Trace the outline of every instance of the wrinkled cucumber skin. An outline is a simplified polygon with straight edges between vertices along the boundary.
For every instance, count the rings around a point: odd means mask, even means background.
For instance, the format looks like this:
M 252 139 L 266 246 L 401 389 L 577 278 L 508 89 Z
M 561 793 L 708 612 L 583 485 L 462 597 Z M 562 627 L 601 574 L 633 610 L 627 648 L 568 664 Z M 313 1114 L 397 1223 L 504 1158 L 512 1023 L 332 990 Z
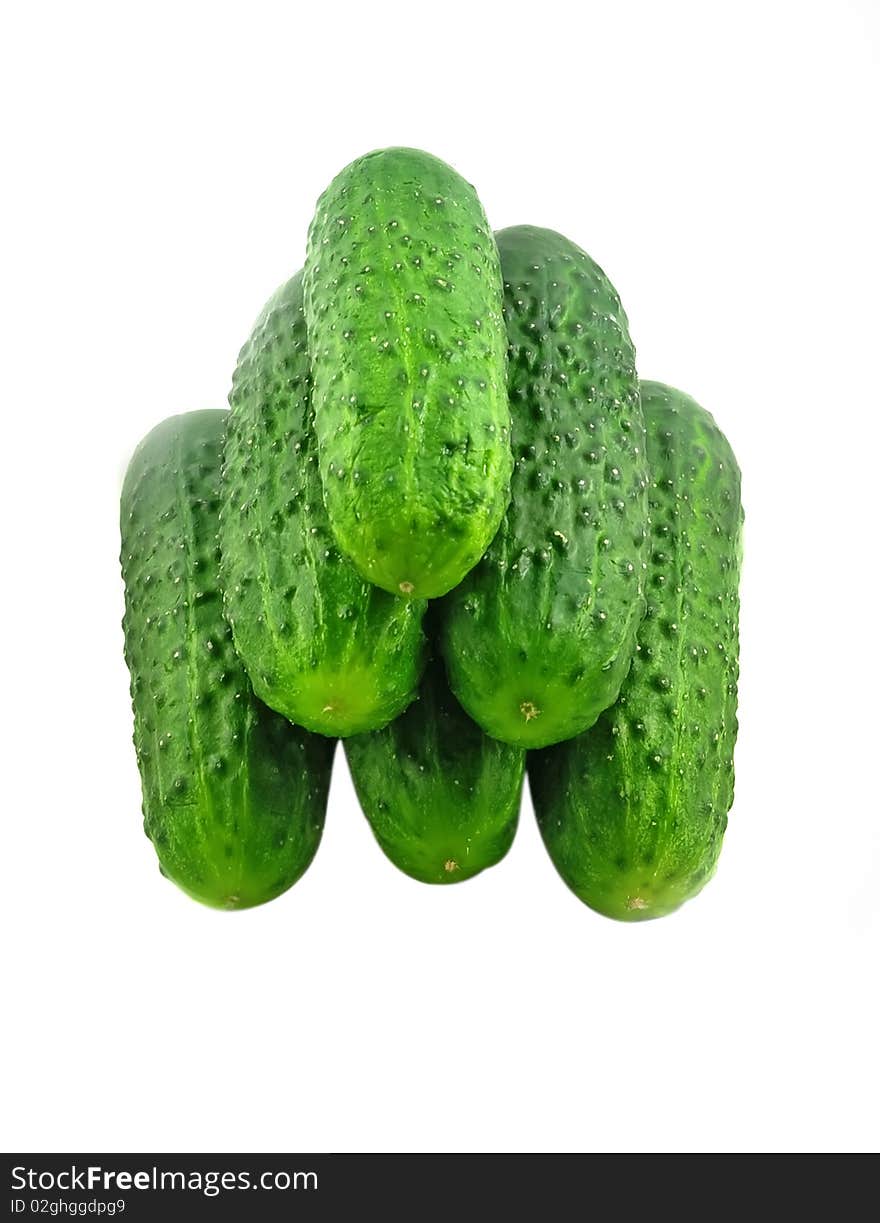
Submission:
M 637 628 L 643 614 L 647 523 L 647 471 L 644 428 L 634 354 L 625 314 L 612 284 L 588 255 L 563 236 L 545 229 L 522 225 L 497 233 L 504 284 L 504 310 L 509 340 L 508 369 L 514 460 L 511 501 L 498 533 L 481 562 L 442 603 L 442 648 L 452 688 L 462 705 L 490 736 L 528 748 L 542 747 L 581 734 L 615 700 L 633 655 Z
M 479 560 L 496 531 L 508 501 L 511 464 L 500 271 L 494 238 L 474 189 L 446 164 L 419 150 L 393 148 L 374 152 L 352 163 L 337 176 L 319 200 L 309 233 L 304 285 L 320 468 L 330 523 L 339 546 L 367 579 L 399 597 L 434 598 L 454 587 Z
M 647 614 L 640 629 L 636 656 L 617 703 L 581 738 L 529 756 L 530 786 L 543 839 L 561 876 L 584 903 L 611 917 L 632 921 L 663 916 L 700 891 L 714 872 L 734 795 L 734 746 L 737 730 L 738 630 L 742 516 L 739 469 L 729 444 L 711 417 L 688 396 L 658 383 L 646 382 L 641 384 L 652 476 L 650 489 L 651 541 Z
M 311 414 L 309 369 L 301 274 L 295 275 L 268 303 L 240 354 L 233 379 L 224 454 L 220 532 L 226 617 L 232 625 L 236 647 L 259 698 L 298 724 L 327 736 L 343 736 L 379 728 L 401 713 L 415 695 L 426 657 L 421 626 L 425 603 L 397 598 L 367 582 L 340 552 L 332 536 L 323 500 Z
M 195 899 L 219 908 L 240 909 L 269 901 L 290 887 L 310 864 L 322 835 L 334 742 L 298 729 L 255 699 L 223 618 L 218 576 L 218 525 L 221 448 L 226 412 L 204 411 L 173 417 L 156 427 L 139 445 L 128 467 L 121 498 L 122 571 L 125 584 L 125 656 L 130 671 L 136 755 L 142 783 L 144 827 L 156 850 L 162 872 Z
M 511 845 L 517 827 L 526 753 L 490 739 L 468 718 L 449 691 L 441 662 L 432 662 L 427 669 L 418 698 L 401 717 L 381 731 L 345 740 L 345 751 L 360 804 L 382 849 L 392 862 L 409 876 L 426 883 L 458 883 L 501 861 Z

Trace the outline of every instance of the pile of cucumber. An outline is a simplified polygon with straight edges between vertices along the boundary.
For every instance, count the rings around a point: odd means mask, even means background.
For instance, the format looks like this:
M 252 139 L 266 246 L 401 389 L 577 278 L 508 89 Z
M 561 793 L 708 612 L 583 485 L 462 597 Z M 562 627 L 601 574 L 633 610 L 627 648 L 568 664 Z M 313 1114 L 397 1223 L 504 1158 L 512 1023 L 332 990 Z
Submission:
M 626 316 L 610 280 L 583 250 L 558 233 L 525 225 L 493 233 L 474 189 L 446 164 L 419 150 L 392 148 L 368 154 L 342 170 L 320 199 L 309 233 L 305 266 L 268 301 L 238 359 L 227 411 L 199 411 L 167 419 L 142 440 L 130 462 L 121 497 L 124 624 L 145 824 L 163 873 L 192 897 L 217 908 L 243 909 L 278 897 L 309 867 L 322 835 L 336 738 L 342 739 L 357 794 L 381 848 L 402 871 L 427 883 L 459 882 L 502 860 L 513 841 L 526 771 L 544 843 L 563 880 L 591 909 L 627 921 L 662 916 L 698 892 L 714 871 L 733 798 L 742 514 L 738 463 L 713 418 L 686 394 L 639 378 Z

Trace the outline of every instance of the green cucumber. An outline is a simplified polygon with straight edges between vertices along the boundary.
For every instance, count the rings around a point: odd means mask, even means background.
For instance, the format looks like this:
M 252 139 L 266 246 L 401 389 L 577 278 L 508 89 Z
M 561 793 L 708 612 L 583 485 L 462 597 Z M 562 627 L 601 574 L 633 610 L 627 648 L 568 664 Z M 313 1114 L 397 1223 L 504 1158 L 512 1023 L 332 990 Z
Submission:
M 572 737 L 589 727 L 616 697 L 631 660 L 645 604 L 643 593 L 647 528 L 647 472 L 643 421 L 633 348 L 621 302 L 604 273 L 580 248 L 553 231 L 522 225 L 497 234 L 504 281 L 504 308 L 509 338 L 509 383 L 515 463 L 510 508 L 483 560 L 443 602 L 442 648 L 453 691 L 469 714 L 493 737 L 528 748 L 541 747 Z
M 531 791 L 543 839 L 560 876 L 587 905 L 613 918 L 635 920 L 663 916 L 700 891 L 715 869 L 734 793 L 733 751 L 737 731 L 738 627 L 742 516 L 739 469 L 729 444 L 710 415 L 687 396 L 659 383 L 641 384 L 651 470 L 650 502 L 652 545 L 649 565 L 648 606 L 633 664 L 616 703 L 585 736 L 532 755 L 529 765 Z
M 466 715 L 449 691 L 441 662 L 429 663 L 418 698 L 403 715 L 383 730 L 345 740 L 345 750 L 360 804 L 383 851 L 397 867 L 415 879 L 428 883 L 459 883 L 502 860 L 511 845 L 517 825 L 525 762 L 524 751 L 489 739 Z
M 311 417 L 309 369 L 301 274 L 295 275 L 268 303 L 240 354 L 233 380 L 226 437 L 220 531 L 225 608 L 237 649 L 259 698 L 302 727 L 331 736 L 343 736 L 379 728 L 398 715 L 415 696 L 426 653 L 421 624 L 425 603 L 397 598 L 367 582 L 335 545 L 324 506 Z
M 419 150 L 390 148 L 365 155 L 342 170 L 322 196 L 310 228 L 304 281 L 317 439 L 326 506 L 337 543 L 367 579 L 395 595 L 428 599 L 446 593 L 476 564 L 495 533 L 508 501 L 511 464 L 500 271 L 494 239 L 474 189 L 446 164 Z
M 156 850 L 162 872 L 195 899 L 216 907 L 239 910 L 271 900 L 290 887 L 310 864 L 321 838 L 335 743 L 295 727 L 255 699 L 224 619 L 218 577 L 218 527 L 221 451 L 226 411 L 202 411 L 174 417 L 155 428 L 138 446 L 127 470 L 121 498 L 122 571 L 125 584 L 125 656 L 130 671 L 136 755 L 142 781 L 144 827 Z

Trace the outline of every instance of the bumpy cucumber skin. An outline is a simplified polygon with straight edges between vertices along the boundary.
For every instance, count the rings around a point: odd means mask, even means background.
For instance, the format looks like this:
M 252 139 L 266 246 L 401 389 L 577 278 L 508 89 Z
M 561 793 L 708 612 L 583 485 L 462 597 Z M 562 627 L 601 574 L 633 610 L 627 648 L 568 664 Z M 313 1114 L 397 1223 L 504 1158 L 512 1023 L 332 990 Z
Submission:
M 399 719 L 379 732 L 347 739 L 344 745 L 352 777 L 363 810 L 383 851 L 399 869 L 421 882 L 445 884 L 462 881 L 499 862 L 510 848 L 517 826 L 525 763 L 525 752 L 490 739 L 469 719 L 450 693 L 441 662 L 430 663 L 417 699 Z
M 542 835 L 557 870 L 580 899 L 601 913 L 625 921 L 664 916 L 698 893 L 714 872 L 734 795 L 733 751 L 737 731 L 738 627 L 742 516 L 739 469 L 731 448 L 711 416 L 689 397 L 660 383 L 641 383 L 652 477 L 650 493 L 651 532 L 647 614 L 640 629 L 636 655 L 616 705 L 602 716 L 594 728 L 576 740 L 534 754 L 529 760 L 530 786 Z
M 511 465 L 500 269 L 494 239 L 474 189 L 446 164 L 419 150 L 393 148 L 370 153 L 345 168 L 322 195 L 310 228 L 304 281 L 316 427 L 326 506 L 337 542 L 367 579 L 399 597 L 434 598 L 454 587 L 482 555 L 496 531 L 508 501 Z
M 644 428 L 633 347 L 619 297 L 603 272 L 581 249 L 554 231 L 524 225 L 497 233 L 504 283 L 504 309 L 509 339 L 508 368 L 514 459 L 511 502 L 496 537 L 481 562 L 443 602 L 442 648 L 453 690 L 465 709 L 492 737 L 528 748 L 542 747 L 574 736 L 588 728 L 616 697 L 631 660 L 645 604 L 643 592 L 647 546 L 647 471 Z
M 240 910 L 272 899 L 294 884 L 312 860 L 322 834 L 334 743 L 295 727 L 255 699 L 223 618 L 218 576 L 218 523 L 221 450 L 226 411 L 205 411 L 169 418 L 139 444 L 126 473 L 121 501 L 122 568 L 125 585 L 125 654 L 131 677 L 135 748 L 142 782 L 144 827 L 157 852 L 162 872 L 195 899 L 214 907 Z
M 269 301 L 239 357 L 230 398 L 222 479 L 223 501 L 220 520 L 221 570 L 226 616 L 233 629 L 235 644 L 258 697 L 299 725 L 328 736 L 344 736 L 379 728 L 401 713 L 415 696 L 426 653 L 421 624 L 425 602 L 395 598 L 365 580 L 335 544 L 324 505 L 311 414 L 309 365 L 300 272 Z

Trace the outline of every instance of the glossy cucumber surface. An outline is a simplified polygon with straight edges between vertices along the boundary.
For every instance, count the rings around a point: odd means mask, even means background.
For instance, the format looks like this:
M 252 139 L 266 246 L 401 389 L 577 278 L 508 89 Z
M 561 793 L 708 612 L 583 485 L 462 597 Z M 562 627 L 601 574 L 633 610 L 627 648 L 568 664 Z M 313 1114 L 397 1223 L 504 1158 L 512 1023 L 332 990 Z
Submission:
M 346 740 L 345 749 L 359 801 L 379 844 L 391 861 L 410 876 L 427 883 L 453 883 L 467 879 L 500 861 L 508 851 L 517 827 L 526 753 L 488 738 L 464 712 L 449 691 L 442 664 L 436 661 L 428 666 L 417 701 L 384 730 Z
M 501 281 L 496 244 L 475 190 L 449 166 L 419 149 L 391 148 L 371 153 L 347 166 L 322 194 L 310 229 L 304 283 L 317 439 L 326 506 L 336 541 L 366 578 L 395 595 L 422 599 L 446 594 L 477 563 L 495 533 L 508 502 L 511 464 Z
M 122 570 L 125 583 L 125 654 L 130 673 L 136 755 L 142 781 L 144 826 L 158 856 L 162 872 L 191 896 L 214 907 L 239 910 L 271 900 L 292 885 L 311 862 L 321 837 L 335 743 L 299 729 L 258 701 L 234 650 L 231 632 L 223 617 L 219 578 L 218 526 L 221 452 L 226 412 L 204 411 L 173 417 L 156 427 L 139 445 L 128 468 L 121 497 Z
M 504 308 L 509 340 L 509 383 L 515 463 L 510 504 L 497 534 L 481 562 L 443 602 L 442 648 L 453 690 L 469 714 L 492 736 L 530 749 L 573 737 L 591 725 L 616 698 L 634 652 L 636 631 L 643 615 L 647 525 L 647 469 L 644 427 L 633 347 L 620 301 L 608 278 L 586 253 L 557 232 L 522 225 L 497 234 L 504 280 Z
M 665 915 L 699 892 L 715 870 L 734 793 L 734 746 L 737 730 L 738 633 L 742 514 L 739 468 L 729 444 L 709 414 L 687 395 L 656 382 L 641 384 L 652 476 L 650 491 L 651 533 L 647 614 L 640 629 L 634 662 L 616 704 L 583 736 L 530 756 L 529 773 L 534 805 L 545 844 L 561 876 L 587 905 L 616 919 L 637 920 Z
M 225 608 L 238 650 L 258 697 L 296 723 L 327 736 L 344 736 L 379 728 L 398 715 L 415 696 L 426 656 L 421 624 L 425 602 L 392 597 L 366 580 L 335 544 L 324 503 L 312 420 L 310 380 L 301 274 L 295 275 L 267 304 L 240 354 L 233 379 L 225 444 L 220 531 Z

